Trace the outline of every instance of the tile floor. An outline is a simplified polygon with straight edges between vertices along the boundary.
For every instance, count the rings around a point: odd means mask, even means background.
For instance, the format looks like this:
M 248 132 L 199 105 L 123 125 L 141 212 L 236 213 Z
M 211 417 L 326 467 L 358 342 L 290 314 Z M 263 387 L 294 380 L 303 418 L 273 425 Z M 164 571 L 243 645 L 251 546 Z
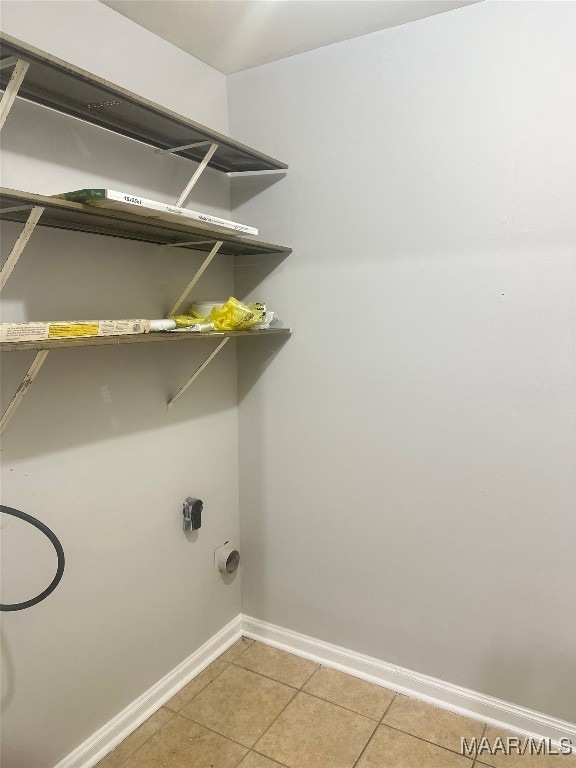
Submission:
M 480 768 L 575 768 L 576 756 L 489 757 L 485 763 L 460 755 L 460 739 L 487 736 L 492 739 L 499 734 L 481 723 L 437 708 L 243 637 L 179 692 L 98 764 L 98 768 Z

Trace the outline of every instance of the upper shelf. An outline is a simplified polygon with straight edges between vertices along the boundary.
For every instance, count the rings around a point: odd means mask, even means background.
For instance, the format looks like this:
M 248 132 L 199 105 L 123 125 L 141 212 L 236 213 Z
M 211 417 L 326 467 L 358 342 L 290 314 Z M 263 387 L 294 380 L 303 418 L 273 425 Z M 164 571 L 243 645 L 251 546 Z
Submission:
M 286 164 L 149 101 L 142 97 L 2 33 L 0 37 L 0 58 L 16 57 L 31 64 L 19 91 L 19 97 L 67 114 L 160 149 L 168 149 L 197 142 L 218 143 L 218 149 L 209 162 L 210 166 L 222 172 L 243 172 L 287 169 Z M 200 163 L 206 152 L 205 146 L 173 153 Z M 5 89 L 11 75 L 10 67 L 0 70 L 0 88 Z
M 71 202 L 51 197 L 4 188 L 0 188 L 0 221 L 6 220 L 23 223 L 27 220 L 31 207 L 40 206 L 45 209 L 38 223 L 42 226 L 79 231 L 164 245 L 173 245 L 199 251 L 210 251 L 215 241 L 223 241 L 220 253 L 228 255 L 241 255 L 290 254 L 292 249 L 215 230 L 195 220 L 193 224 L 182 221 L 172 223 L 158 219 L 145 217 L 138 214 Z

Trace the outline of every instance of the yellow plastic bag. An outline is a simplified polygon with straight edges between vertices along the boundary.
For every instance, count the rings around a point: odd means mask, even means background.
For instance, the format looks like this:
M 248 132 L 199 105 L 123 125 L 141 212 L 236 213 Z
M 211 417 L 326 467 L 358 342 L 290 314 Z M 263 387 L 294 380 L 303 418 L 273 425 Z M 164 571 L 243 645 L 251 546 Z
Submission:
M 204 323 L 213 323 L 215 331 L 235 331 L 251 329 L 263 323 L 266 316 L 266 306 L 261 303 L 255 303 L 245 304 L 231 296 L 224 304 L 213 307 L 209 316 L 204 317 L 190 309 L 186 315 L 173 316 L 171 319 L 175 321 L 178 328 L 182 328 Z
M 223 305 L 214 307 L 211 312 L 208 320 L 214 323 L 215 329 L 222 331 L 246 330 L 259 325 L 264 322 L 266 311 L 265 304 L 257 303 L 244 304 L 231 296 Z
M 207 320 L 191 310 L 185 315 L 172 316 L 170 319 L 175 320 L 177 328 L 190 327 L 197 324 L 202 323 Z

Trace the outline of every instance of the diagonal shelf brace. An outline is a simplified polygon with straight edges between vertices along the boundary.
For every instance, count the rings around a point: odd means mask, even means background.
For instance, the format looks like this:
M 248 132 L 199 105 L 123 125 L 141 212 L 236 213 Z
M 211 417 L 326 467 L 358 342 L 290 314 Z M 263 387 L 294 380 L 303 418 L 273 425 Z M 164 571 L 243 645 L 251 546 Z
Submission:
M 190 181 L 176 202 L 176 207 L 182 207 L 184 204 L 194 186 L 207 166 L 212 157 L 218 148 L 219 144 L 212 143 L 203 159 L 196 170 Z
M 168 403 L 168 407 L 171 407 L 178 398 L 180 398 L 191 385 L 205 369 L 227 343 L 230 339 L 230 337 L 225 337 L 219 344 L 200 366 L 197 369 L 194 373 Z
M 20 87 L 28 69 L 29 63 L 19 59 L 11 60 L 15 57 L 10 57 L 9 63 L 4 62 L 4 67 L 14 64 L 14 70 L 0 102 L 0 130 L 4 124 L 18 93 Z
M 30 367 L 19 386 L 10 403 L 3 414 L 0 421 L 0 434 L 2 433 L 14 415 L 35 378 L 49 353 L 47 349 L 37 352 L 37 353 Z
M 212 142 L 208 140 L 193 143 L 170 148 L 166 149 L 156 149 L 155 151 L 158 153 L 173 153 L 189 149 L 196 148 L 212 144 Z
M 19 60 L 16 56 L 11 56 L 0 60 L 0 70 L 8 68 L 15 65 Z
M 0 272 L 0 291 L 1 291 L 11 274 L 18 260 L 30 238 L 45 208 L 40 206 L 34 206 L 31 211 L 26 222 L 9 255 Z
M 198 281 L 208 266 L 223 244 L 223 241 L 217 241 L 212 249 L 204 261 L 201 265 L 192 279 L 174 305 L 168 314 L 169 317 L 174 316 L 184 302 L 192 289 Z
M 214 238 L 207 240 L 200 240 L 188 241 L 173 243 L 168 243 L 162 244 L 166 247 L 184 247 L 196 245 L 203 245 L 207 244 L 214 243 Z M 1 214 L 2 209 L 0 209 Z

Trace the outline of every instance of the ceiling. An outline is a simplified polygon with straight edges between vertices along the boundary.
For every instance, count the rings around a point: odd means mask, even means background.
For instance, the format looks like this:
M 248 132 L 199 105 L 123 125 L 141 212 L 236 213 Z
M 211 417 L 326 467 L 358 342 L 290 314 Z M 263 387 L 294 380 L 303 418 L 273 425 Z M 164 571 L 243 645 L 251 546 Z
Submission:
M 480 0 L 100 0 L 107 6 L 225 74 L 229 74 L 300 53 L 473 4 Z

